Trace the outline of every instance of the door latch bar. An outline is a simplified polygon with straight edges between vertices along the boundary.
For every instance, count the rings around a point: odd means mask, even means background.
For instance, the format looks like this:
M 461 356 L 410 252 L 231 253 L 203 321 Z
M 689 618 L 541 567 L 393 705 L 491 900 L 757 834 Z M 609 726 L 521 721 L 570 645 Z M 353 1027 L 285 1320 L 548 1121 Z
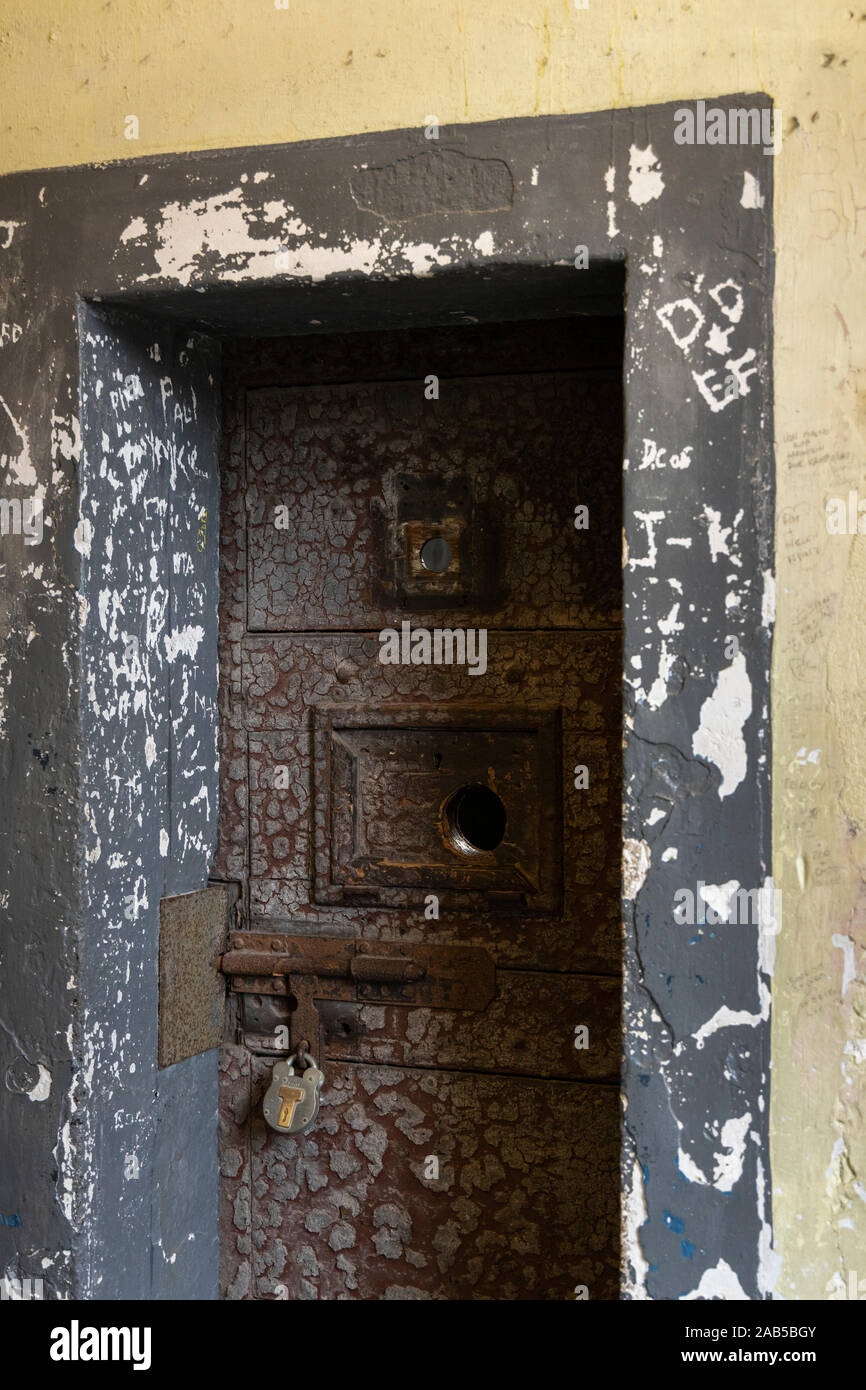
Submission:
M 219 965 L 234 992 L 293 996 L 296 1002 L 290 1025 L 292 1048 L 304 1042 L 317 1053 L 320 1046 L 317 1001 L 364 1002 L 447 1009 L 457 1011 L 483 1011 L 495 994 L 495 965 L 489 953 L 483 947 L 373 942 L 344 938 L 300 936 L 243 932 L 230 933 L 228 947 Z

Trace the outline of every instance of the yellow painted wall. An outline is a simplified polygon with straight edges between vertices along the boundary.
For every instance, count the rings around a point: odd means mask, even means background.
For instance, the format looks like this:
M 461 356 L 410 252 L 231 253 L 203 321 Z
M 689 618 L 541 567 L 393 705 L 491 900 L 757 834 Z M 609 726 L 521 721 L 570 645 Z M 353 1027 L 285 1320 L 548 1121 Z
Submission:
M 865 13 L 861 5 L 813 0 L 590 0 L 586 10 L 560 0 L 288 0 L 284 10 L 271 0 L 0 0 L 0 169 L 7 171 L 181 150 L 300 140 L 420 124 L 433 114 L 444 124 L 535 114 L 585 111 L 759 89 L 769 92 L 782 112 L 786 136 L 776 169 L 776 409 L 778 477 L 778 621 L 775 666 L 775 867 L 784 898 L 774 994 L 772 1136 L 776 1246 L 784 1261 L 778 1290 L 783 1296 L 825 1298 L 831 1278 L 866 1277 L 866 763 L 866 538 L 829 535 L 825 526 L 824 499 L 859 488 L 866 501 L 863 304 L 866 213 L 866 117 L 863 113 Z M 129 115 L 138 118 L 138 140 L 125 139 Z

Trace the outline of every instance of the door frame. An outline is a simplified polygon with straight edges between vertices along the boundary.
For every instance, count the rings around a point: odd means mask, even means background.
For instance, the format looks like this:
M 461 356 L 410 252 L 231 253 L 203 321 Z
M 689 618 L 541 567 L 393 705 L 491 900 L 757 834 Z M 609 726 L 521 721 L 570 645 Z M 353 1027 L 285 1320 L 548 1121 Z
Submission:
M 436 315 L 522 317 L 547 300 L 526 301 L 529 272 L 548 272 L 553 312 L 568 276 L 591 311 L 626 264 L 624 528 L 624 840 L 623 1289 L 628 1298 L 769 1297 L 772 1284 L 768 1151 L 770 978 L 777 919 L 680 927 L 671 917 L 677 890 L 756 890 L 771 884 L 769 680 L 773 565 L 772 158 L 762 144 L 681 144 L 683 104 L 442 128 L 434 140 L 425 127 L 280 146 L 153 157 L 110 165 L 8 175 L 0 180 L 0 245 L 11 328 L 0 358 L 5 496 L 41 499 L 46 525 L 38 550 L 11 536 L 5 580 L 4 753 L 21 820 L 0 858 L 12 951 L 38 943 L 41 973 L 18 972 L 6 1015 L 24 1062 L 51 1080 L 0 1091 L 0 1116 L 23 1187 L 6 1198 L 25 1219 L 0 1235 L 6 1272 L 44 1277 L 49 1297 L 216 1297 L 216 1052 L 157 1069 L 159 899 L 205 885 L 217 827 L 216 525 L 200 531 L 201 511 L 217 517 L 220 336 L 304 333 L 431 323 Z M 735 112 L 770 112 L 764 94 L 713 98 L 740 134 Z M 35 875 L 20 855 L 22 836 L 46 848 Z

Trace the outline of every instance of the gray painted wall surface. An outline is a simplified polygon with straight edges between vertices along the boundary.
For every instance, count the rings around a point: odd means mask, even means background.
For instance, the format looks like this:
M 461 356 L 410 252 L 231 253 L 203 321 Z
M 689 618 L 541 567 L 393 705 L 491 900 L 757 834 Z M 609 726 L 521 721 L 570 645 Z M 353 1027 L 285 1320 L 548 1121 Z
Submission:
M 676 145 L 673 104 L 640 110 L 487 123 L 424 140 L 422 129 L 251 151 L 218 152 L 0 179 L 0 221 L 12 225 L 1 260 L 7 318 L 22 329 L 0 352 L 0 452 L 7 496 L 42 490 L 51 525 L 40 548 L 4 536 L 3 755 L 18 818 L 5 831 L 2 865 L 2 1062 L 45 1067 L 52 1084 L 21 1074 L 22 1091 L 2 1088 L 4 1202 L 22 1208 L 22 1226 L 0 1231 L 3 1265 L 42 1264 L 61 1295 L 74 1261 L 78 1289 L 111 1297 L 138 1290 L 159 1296 L 212 1287 L 204 1205 L 185 1207 L 193 1184 L 216 1181 L 212 1133 L 189 1124 L 175 1190 L 160 1219 L 153 1283 L 148 1282 L 158 1181 L 174 1169 L 166 1131 L 211 1066 L 207 1058 L 160 1078 L 155 1100 L 155 930 L 159 895 L 203 884 L 215 805 L 195 797 L 215 784 L 210 620 L 215 621 L 215 526 L 208 529 L 205 569 L 174 574 L 172 553 L 189 554 L 191 507 L 215 504 L 216 452 L 204 477 L 205 442 L 213 439 L 212 351 L 171 323 L 216 333 L 305 332 L 510 313 L 507 292 L 496 302 L 484 273 L 574 267 L 576 246 L 588 247 L 591 267 L 627 259 L 625 532 L 627 742 L 625 827 L 627 1284 L 629 1297 L 762 1297 L 772 1285 L 767 1169 L 768 1034 L 772 931 L 751 926 L 675 926 L 673 892 L 705 883 L 724 912 L 734 884 L 756 890 L 770 875 L 768 678 L 772 618 L 771 161 L 760 145 Z M 97 296 L 160 318 L 163 330 L 113 327 L 86 311 L 84 459 L 78 434 L 75 296 Z M 139 640 L 152 619 L 147 678 L 111 672 L 133 608 L 99 610 L 100 593 L 122 582 L 136 595 Z M 124 434 L 107 446 L 118 488 L 100 474 L 105 406 L 90 408 L 99 375 L 113 377 Z M 167 373 L 182 404 L 195 388 L 199 421 L 163 416 L 159 379 Z M 80 506 L 101 528 L 88 565 L 71 542 Z M 106 560 L 103 530 L 134 517 L 136 543 Z M 108 797 L 112 775 L 140 779 L 139 805 Z M 188 1224 L 202 1229 L 201 1263 L 176 1251 Z M 190 624 L 207 630 L 193 654 L 174 640 Z M 765 96 L 722 98 L 720 106 L 766 108 Z M 143 396 L 123 390 L 128 374 L 141 377 Z M 139 1177 L 124 1172 L 127 1155 L 138 1152 Z M 191 721 L 169 731 L 183 700 Z M 127 468 L 125 443 L 145 448 Z M 175 608 L 164 602 L 170 568 Z M 148 732 L 158 752 L 148 767 Z M 132 709 L 143 689 L 147 713 Z
M 79 1180 L 89 1182 L 84 1227 L 89 1258 L 80 1270 L 80 1296 L 140 1297 L 214 1294 L 206 1274 L 216 1237 L 213 1166 L 207 1153 L 216 1136 L 216 1051 L 156 1073 L 159 898 L 196 889 L 206 876 L 215 843 L 217 756 L 216 742 L 218 491 L 218 351 L 200 336 L 119 319 L 81 308 L 82 454 L 79 540 L 84 608 L 81 641 L 82 816 L 83 822 L 81 988 L 86 1004 L 80 1045 L 91 1063 L 78 1134 Z

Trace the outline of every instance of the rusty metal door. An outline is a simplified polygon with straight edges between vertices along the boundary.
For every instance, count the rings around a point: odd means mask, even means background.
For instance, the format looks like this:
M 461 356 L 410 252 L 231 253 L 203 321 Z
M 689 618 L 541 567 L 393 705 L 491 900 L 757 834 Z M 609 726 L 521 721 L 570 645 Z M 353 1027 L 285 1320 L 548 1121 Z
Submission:
M 232 980 L 236 1033 L 223 1051 L 221 1129 L 223 1287 L 226 1298 L 351 1299 L 604 1299 L 618 1296 L 620 983 L 619 870 L 621 389 L 616 326 L 586 320 L 236 347 L 227 366 L 222 535 L 222 810 L 217 875 L 242 882 L 247 914 L 231 937 L 224 967 Z M 317 1119 L 308 1131 L 288 1137 L 266 1127 L 260 1106 L 275 1058 L 304 1037 L 326 1075 Z

